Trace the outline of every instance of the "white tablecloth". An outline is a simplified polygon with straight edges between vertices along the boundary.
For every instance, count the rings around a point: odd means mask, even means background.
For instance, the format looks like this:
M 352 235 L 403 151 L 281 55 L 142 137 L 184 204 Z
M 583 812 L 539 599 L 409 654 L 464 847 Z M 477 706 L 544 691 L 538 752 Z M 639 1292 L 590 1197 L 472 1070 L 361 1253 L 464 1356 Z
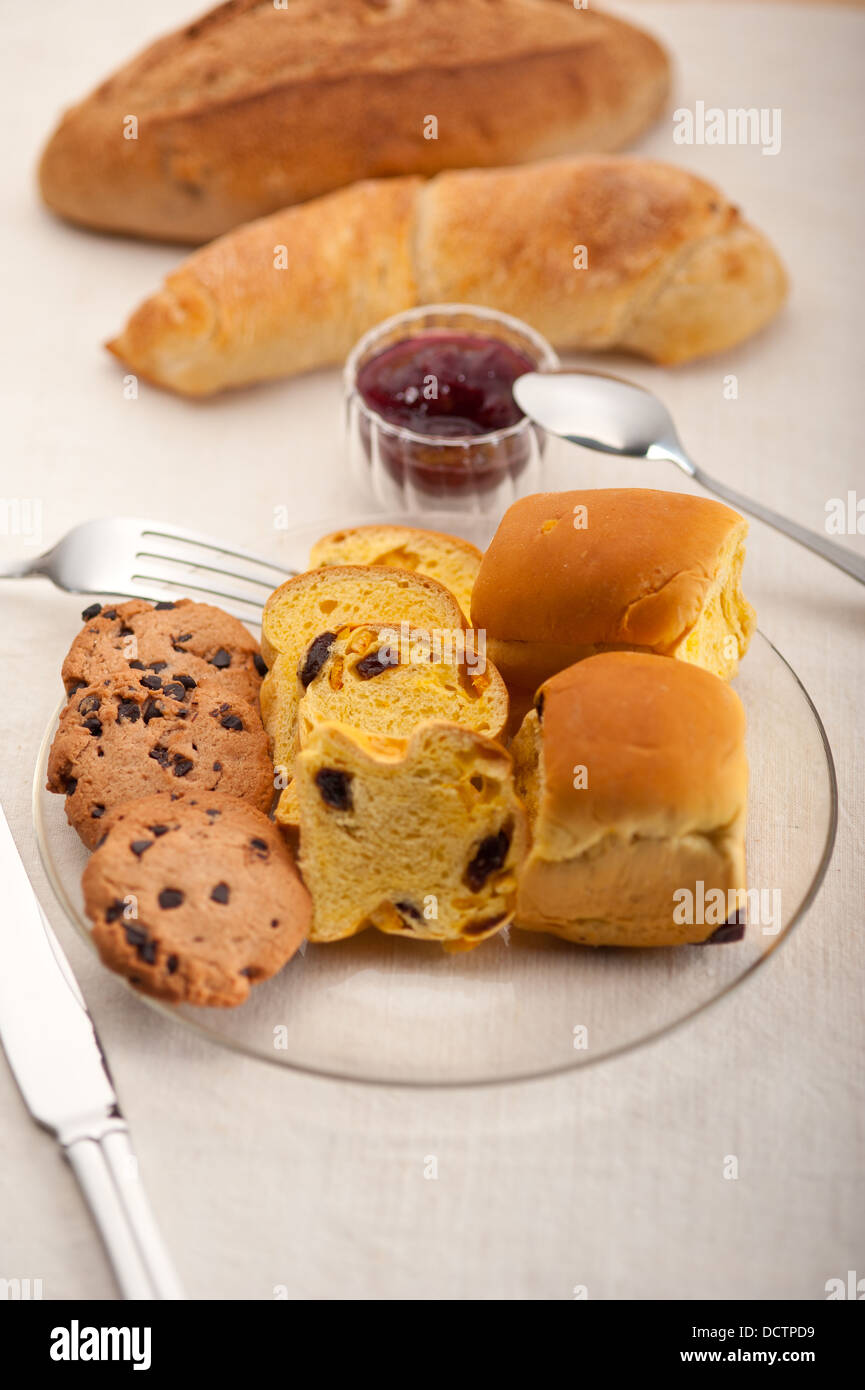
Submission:
M 683 1030 L 630 1056 L 554 1082 L 458 1093 L 398 1092 L 303 1079 L 208 1046 L 139 1005 L 103 970 L 57 911 L 36 858 L 28 795 L 35 750 L 58 688 L 57 668 L 82 604 L 39 581 L 3 584 L 1 797 L 26 863 L 78 975 L 108 1053 L 149 1193 L 191 1296 L 267 1300 L 280 1285 L 294 1298 L 570 1299 L 580 1283 L 592 1298 L 823 1298 L 826 1279 L 865 1269 L 862 1190 L 863 923 L 863 589 L 815 557 L 754 524 L 746 584 L 764 629 L 796 667 L 822 713 L 835 754 L 842 798 L 838 849 L 808 920 L 753 980 Z M 149 37 L 189 17 L 192 3 L 44 2 L 6 8 L 2 140 L 3 496 L 39 502 L 46 545 L 80 519 L 114 513 L 169 516 L 256 549 L 272 544 L 274 508 L 284 503 L 301 519 L 350 515 L 369 503 L 346 484 L 339 438 L 339 381 L 335 372 L 194 406 L 150 390 L 125 401 L 118 371 L 99 345 L 179 257 L 173 249 L 91 236 L 52 221 L 34 198 L 33 160 L 57 113 Z M 827 499 L 865 488 L 859 429 L 862 389 L 862 12 L 846 8 L 722 3 L 640 3 L 616 7 L 665 36 L 678 60 L 676 104 L 782 108 L 782 152 L 773 158 L 751 147 L 677 147 L 668 118 L 640 146 L 716 179 L 778 242 L 796 288 L 786 313 L 763 337 L 721 358 L 676 371 L 618 364 L 661 391 L 708 470 L 819 530 Z M 45 1297 L 114 1298 L 115 1286 L 79 1194 L 51 1139 L 31 1124 L 7 1069 L 0 1063 L 0 1278 L 42 1278 Z M 621 480 L 676 487 L 675 475 L 580 455 L 558 465 L 549 485 Z M 26 537 L 0 536 L 3 557 L 27 550 Z M 738 400 L 723 397 L 725 374 L 738 375 Z M 722 1176 L 727 1154 L 739 1157 L 739 1180 Z M 438 1156 L 438 1180 L 424 1178 L 425 1156 Z M 841 538 L 862 552 L 864 537 Z

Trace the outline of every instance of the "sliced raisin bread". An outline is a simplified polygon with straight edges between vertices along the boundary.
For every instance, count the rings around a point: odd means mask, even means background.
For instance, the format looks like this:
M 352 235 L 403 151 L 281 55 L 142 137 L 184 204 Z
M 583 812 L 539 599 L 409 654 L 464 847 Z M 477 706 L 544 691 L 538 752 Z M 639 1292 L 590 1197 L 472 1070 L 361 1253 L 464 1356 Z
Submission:
M 335 632 L 348 624 L 369 622 L 402 623 L 442 634 L 462 632 L 466 626 L 460 607 L 453 595 L 434 579 L 389 567 L 335 566 L 312 570 L 287 581 L 271 595 L 265 606 L 262 622 L 262 648 L 270 669 L 262 685 L 260 697 L 263 722 L 269 736 L 279 785 L 287 789 L 295 753 L 298 700 L 303 687 L 298 682 L 299 669 L 306 662 L 309 645 L 325 631 Z M 277 808 L 277 820 L 289 813 L 284 806 Z
M 306 743 L 313 728 L 320 722 L 334 721 L 380 735 L 405 738 L 421 723 L 431 719 L 447 720 L 491 738 L 500 738 L 507 724 L 509 705 L 507 688 L 498 672 L 473 645 L 474 633 L 453 632 L 445 642 L 427 630 L 368 623 L 315 637 L 301 662 L 298 680 L 300 684 L 295 753 Z M 291 765 L 283 772 L 279 816 L 282 825 L 298 825 L 297 797 Z
M 310 554 L 310 568 L 338 565 L 367 565 L 390 566 L 427 575 L 445 585 L 456 597 L 467 619 L 470 611 L 471 593 L 482 559 L 482 552 L 467 540 L 444 533 L 394 525 L 375 524 L 344 529 L 325 536 L 314 545 Z
M 297 760 L 301 868 L 313 901 L 312 941 L 336 941 L 373 926 L 386 933 L 443 943 L 450 950 L 469 949 L 500 930 L 512 917 L 516 901 L 517 871 L 527 849 L 526 817 L 514 789 L 510 756 L 501 746 L 470 731 L 440 720 L 418 726 L 408 740 L 386 739 L 333 723 L 317 724 Z

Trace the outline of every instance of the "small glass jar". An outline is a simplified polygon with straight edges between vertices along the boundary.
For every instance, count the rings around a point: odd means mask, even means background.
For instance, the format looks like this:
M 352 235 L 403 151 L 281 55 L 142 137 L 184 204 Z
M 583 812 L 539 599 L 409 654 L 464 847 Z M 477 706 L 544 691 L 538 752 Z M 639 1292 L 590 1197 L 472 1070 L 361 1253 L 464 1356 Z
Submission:
M 518 497 L 538 490 L 546 438 L 544 431 L 524 417 L 508 427 L 484 434 L 448 434 L 420 433 L 387 420 L 364 400 L 358 388 L 358 375 L 365 365 L 388 348 L 412 338 L 457 334 L 500 340 L 530 360 L 538 371 L 556 371 L 560 364 L 555 351 L 543 337 L 522 321 L 501 313 L 471 305 L 447 304 L 423 306 L 392 317 L 376 326 L 357 343 L 346 362 L 344 377 L 349 455 L 354 477 L 368 481 L 379 504 L 389 509 L 415 511 L 429 509 L 499 514 Z

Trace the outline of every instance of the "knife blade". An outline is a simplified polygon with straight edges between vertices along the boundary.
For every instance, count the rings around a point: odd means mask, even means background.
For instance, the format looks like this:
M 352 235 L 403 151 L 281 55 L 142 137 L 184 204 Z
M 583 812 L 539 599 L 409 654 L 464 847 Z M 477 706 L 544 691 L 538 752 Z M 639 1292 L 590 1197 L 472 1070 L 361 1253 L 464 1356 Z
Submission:
M 38 902 L 0 804 L 0 879 L 5 887 L 0 922 L 0 1041 L 27 1108 L 40 1125 L 54 1132 L 72 1166 L 102 1236 L 125 1298 L 176 1299 L 184 1297 L 138 1179 L 137 1166 L 102 1047 L 72 970 Z

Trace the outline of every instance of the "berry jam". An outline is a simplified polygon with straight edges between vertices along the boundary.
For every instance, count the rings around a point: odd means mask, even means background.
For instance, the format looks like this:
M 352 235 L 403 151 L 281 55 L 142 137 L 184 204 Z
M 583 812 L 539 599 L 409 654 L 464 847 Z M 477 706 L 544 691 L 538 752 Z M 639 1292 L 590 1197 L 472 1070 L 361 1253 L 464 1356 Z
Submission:
M 535 363 L 501 340 L 473 335 L 432 334 L 399 341 L 368 361 L 358 373 L 357 388 L 367 406 L 389 422 L 421 434 L 440 437 L 477 436 L 508 428 L 524 418 L 512 395 L 512 385 L 519 376 L 535 370 Z
M 431 495 L 493 488 L 507 475 L 515 478 L 529 460 L 530 444 L 522 431 L 493 443 L 481 438 L 519 424 L 525 417 L 513 398 L 512 385 L 517 378 L 536 369 L 534 360 L 500 339 L 471 334 L 434 332 L 396 342 L 367 361 L 357 372 L 356 388 L 366 407 L 391 427 L 402 427 L 429 439 L 429 443 L 404 439 L 382 427 L 377 432 L 377 448 L 389 474 Z M 371 446 L 370 421 L 361 418 L 361 434 L 368 454 Z

